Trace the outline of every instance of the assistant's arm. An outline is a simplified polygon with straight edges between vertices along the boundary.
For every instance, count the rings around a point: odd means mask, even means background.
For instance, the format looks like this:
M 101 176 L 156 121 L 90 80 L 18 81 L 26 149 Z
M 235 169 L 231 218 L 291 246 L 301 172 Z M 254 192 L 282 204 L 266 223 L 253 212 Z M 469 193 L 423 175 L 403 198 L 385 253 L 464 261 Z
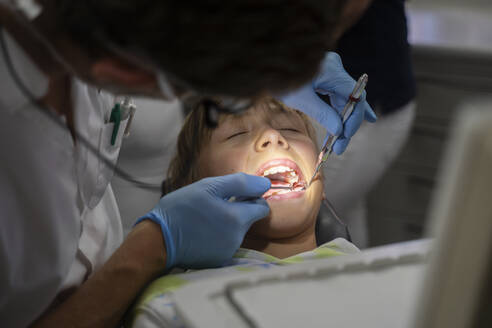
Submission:
M 160 227 L 151 221 L 145 221 L 135 227 L 124 242 L 103 267 L 88 280 L 70 297 L 63 303 L 37 320 L 32 326 L 36 328 L 47 327 L 114 327 L 119 324 L 126 310 L 134 299 L 147 283 L 159 275 L 165 270 L 166 254 L 164 243 Z

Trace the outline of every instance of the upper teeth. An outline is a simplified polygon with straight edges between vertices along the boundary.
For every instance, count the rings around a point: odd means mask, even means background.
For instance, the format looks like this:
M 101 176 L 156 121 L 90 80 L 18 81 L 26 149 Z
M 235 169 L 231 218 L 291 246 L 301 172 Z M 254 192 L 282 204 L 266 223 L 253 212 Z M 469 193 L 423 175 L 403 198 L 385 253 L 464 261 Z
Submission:
M 293 176 L 297 175 L 295 171 L 292 169 L 288 167 L 284 166 L 276 166 L 268 169 L 263 172 L 263 176 L 266 176 L 278 173 L 290 172 L 290 175 Z

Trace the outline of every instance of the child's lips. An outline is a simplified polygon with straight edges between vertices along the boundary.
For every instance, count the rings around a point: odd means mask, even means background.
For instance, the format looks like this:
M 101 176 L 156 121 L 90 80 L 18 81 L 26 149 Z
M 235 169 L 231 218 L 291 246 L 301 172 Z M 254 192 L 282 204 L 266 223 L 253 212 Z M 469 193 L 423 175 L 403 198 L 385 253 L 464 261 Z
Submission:
M 266 193 L 262 195 L 263 198 L 270 201 L 274 201 L 292 199 L 301 197 L 304 195 L 305 191 L 304 189 L 292 191 L 281 190 L 275 189 L 271 189 L 266 192 Z
M 256 174 L 260 176 L 265 176 L 270 178 L 272 186 L 293 187 L 293 190 L 277 189 L 269 189 L 262 197 L 268 200 L 283 200 L 301 197 L 304 193 L 306 191 L 301 188 L 305 183 L 304 176 L 297 163 L 289 159 L 275 159 L 265 163 L 257 170 Z
M 297 163 L 292 160 L 287 158 L 282 158 L 284 159 L 274 159 L 266 162 L 261 165 L 257 170 L 255 174 L 263 177 L 263 173 L 269 169 L 273 167 L 280 166 L 285 166 L 292 169 L 293 170 L 295 170 L 298 175 L 303 179 L 303 174 Z

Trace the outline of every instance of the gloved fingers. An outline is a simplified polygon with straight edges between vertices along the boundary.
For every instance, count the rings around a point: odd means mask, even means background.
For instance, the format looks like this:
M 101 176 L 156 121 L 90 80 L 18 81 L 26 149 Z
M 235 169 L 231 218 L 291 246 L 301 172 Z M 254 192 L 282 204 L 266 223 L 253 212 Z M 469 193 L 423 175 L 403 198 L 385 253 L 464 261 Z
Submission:
M 237 173 L 215 178 L 208 178 L 211 182 L 210 186 L 217 197 L 228 199 L 232 197 L 240 198 L 257 198 L 264 194 L 271 186 L 271 181 L 268 179 L 263 177 L 241 173 Z
M 346 149 L 351 139 L 351 137 L 349 136 L 345 136 L 346 129 L 345 131 L 344 129 L 344 134 L 338 137 L 333 146 L 333 150 L 337 155 L 341 155 Z M 327 134 L 323 142 L 323 146 L 327 141 L 330 136 L 331 135 Z
M 325 102 L 320 99 L 315 93 L 314 95 L 313 101 L 304 105 L 300 109 L 300 110 L 313 118 L 325 128 L 330 135 L 340 135 L 342 132 L 342 121 L 337 111 L 332 107 Z
M 369 122 L 373 123 L 377 121 L 377 116 L 376 114 L 368 103 L 366 102 L 364 114 L 364 119 L 368 121 Z
M 344 70 L 340 56 L 333 52 L 329 52 L 325 57 L 322 66 L 322 74 L 319 75 L 314 82 L 314 86 L 317 92 L 321 94 L 326 94 L 330 96 L 330 100 L 334 108 L 341 113 L 348 100 L 350 95 L 353 91 L 357 82 Z M 360 104 L 364 104 L 365 110 L 367 110 L 367 114 L 364 118 L 371 122 L 375 122 L 376 116 L 366 101 L 366 92 L 364 91 L 359 102 Z
M 311 84 L 308 84 L 300 89 L 292 93 L 282 96 L 280 99 L 283 103 L 289 107 L 299 110 L 316 120 L 331 134 L 338 135 L 342 132 L 342 126 L 340 117 L 337 111 L 332 107 L 323 101 L 315 92 Z
M 343 66 L 342 60 L 339 54 L 333 51 L 330 51 L 326 53 L 322 63 L 323 68 L 327 67 L 331 67 L 340 69 L 345 71 L 344 67 Z
M 322 65 L 322 72 L 315 80 L 313 84 L 316 91 L 321 94 L 330 96 L 330 100 L 334 108 L 340 112 L 341 112 L 354 88 L 357 82 L 344 70 L 340 57 L 335 53 L 331 52 L 326 55 Z
M 323 101 L 316 95 L 317 100 L 320 100 L 315 102 L 315 107 L 316 105 L 318 111 L 316 120 L 326 129 L 329 134 L 334 135 L 340 135 L 342 132 L 342 122 L 341 118 L 338 113 L 334 108 Z
M 364 119 L 368 112 L 368 110 L 373 114 L 372 110 L 368 103 L 364 101 L 363 104 L 359 102 L 356 106 L 354 110 L 348 119 L 344 124 L 343 135 L 338 138 L 333 147 L 334 152 L 338 155 L 343 153 L 347 147 L 351 139 L 359 129 Z
M 343 135 L 343 136 L 347 138 L 351 138 L 357 131 L 360 127 L 363 121 L 365 114 L 365 108 L 364 103 L 358 103 L 357 105 L 356 103 L 354 110 L 350 116 L 344 124 Z
M 343 136 L 350 138 L 357 132 L 361 125 L 364 119 L 372 123 L 377 122 L 377 117 L 371 107 L 367 102 L 368 101 L 364 101 L 356 104 L 354 110 L 347 121 L 344 123 L 344 127 Z
M 337 155 L 341 155 L 346 149 L 350 141 L 350 138 L 343 137 L 339 137 L 335 143 L 333 147 L 333 150 Z
M 237 201 L 231 204 L 232 207 L 235 212 L 237 217 L 241 218 L 242 223 L 248 227 L 255 222 L 261 219 L 267 217 L 270 211 L 270 208 L 266 200 L 262 198 L 256 198 L 243 201 Z

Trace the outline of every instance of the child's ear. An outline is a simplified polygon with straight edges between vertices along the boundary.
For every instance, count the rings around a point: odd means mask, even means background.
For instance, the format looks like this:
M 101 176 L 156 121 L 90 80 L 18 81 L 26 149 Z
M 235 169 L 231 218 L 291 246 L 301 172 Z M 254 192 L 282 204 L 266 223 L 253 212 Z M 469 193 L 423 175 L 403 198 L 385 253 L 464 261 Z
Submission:
M 94 61 L 90 68 L 90 73 L 91 77 L 102 84 L 105 84 L 109 83 L 126 87 L 130 89 L 136 88 L 140 88 L 144 85 L 155 85 L 156 83 L 155 75 L 153 73 L 126 62 L 114 57 L 103 57 Z

